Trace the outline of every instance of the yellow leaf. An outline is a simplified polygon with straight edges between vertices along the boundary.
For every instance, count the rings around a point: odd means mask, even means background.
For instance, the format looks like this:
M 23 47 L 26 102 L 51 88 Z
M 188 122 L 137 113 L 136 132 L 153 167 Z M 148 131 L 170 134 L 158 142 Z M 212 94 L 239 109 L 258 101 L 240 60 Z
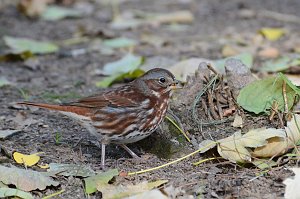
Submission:
M 37 166 L 43 169 L 48 169 L 49 168 L 49 164 L 40 165 L 38 164 Z
M 13 157 L 16 162 L 20 164 L 24 164 L 26 166 L 32 166 L 36 164 L 40 159 L 41 158 L 37 155 L 42 154 L 40 153 L 42 152 L 29 155 L 26 155 L 18 152 L 14 152 L 13 155 Z
M 285 34 L 285 30 L 280 28 L 262 28 L 259 32 L 266 38 L 271 41 L 275 41 L 277 40 Z

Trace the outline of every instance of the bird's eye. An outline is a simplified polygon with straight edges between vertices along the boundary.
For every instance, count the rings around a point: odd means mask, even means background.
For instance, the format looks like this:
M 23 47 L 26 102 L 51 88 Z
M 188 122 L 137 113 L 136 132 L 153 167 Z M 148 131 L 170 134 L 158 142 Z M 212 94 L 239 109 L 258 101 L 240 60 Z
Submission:
M 165 83 L 166 81 L 167 80 L 163 77 L 159 78 L 159 80 L 160 83 Z

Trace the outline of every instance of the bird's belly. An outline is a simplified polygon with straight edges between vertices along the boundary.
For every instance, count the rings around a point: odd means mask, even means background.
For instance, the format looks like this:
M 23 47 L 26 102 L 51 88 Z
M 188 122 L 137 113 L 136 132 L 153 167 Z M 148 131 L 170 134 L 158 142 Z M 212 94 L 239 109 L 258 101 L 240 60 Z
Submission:
M 152 132 L 143 132 L 136 130 L 127 135 L 114 135 L 109 138 L 111 142 L 111 143 L 120 144 L 127 144 L 136 142 L 141 140 L 149 136 Z

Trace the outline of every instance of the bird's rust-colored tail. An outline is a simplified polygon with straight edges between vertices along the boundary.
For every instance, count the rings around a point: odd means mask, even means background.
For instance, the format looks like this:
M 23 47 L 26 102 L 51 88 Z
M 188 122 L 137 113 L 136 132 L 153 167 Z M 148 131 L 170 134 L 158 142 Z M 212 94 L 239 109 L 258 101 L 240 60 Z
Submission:
M 87 116 L 90 112 L 91 111 L 87 108 L 75 106 L 69 105 L 58 105 L 42 103 L 28 102 L 19 102 L 21 103 L 16 103 L 20 105 L 32 106 L 46 109 L 58 111 L 65 112 L 69 112 L 74 113 L 80 115 Z

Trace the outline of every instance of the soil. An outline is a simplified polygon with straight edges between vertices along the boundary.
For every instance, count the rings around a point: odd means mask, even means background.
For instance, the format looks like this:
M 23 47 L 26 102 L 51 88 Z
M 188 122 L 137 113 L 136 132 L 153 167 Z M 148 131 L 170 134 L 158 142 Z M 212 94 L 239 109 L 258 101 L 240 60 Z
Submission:
M 284 21 L 268 17 L 259 17 L 255 16 L 245 17 L 241 16 L 241 10 L 248 9 L 255 12 L 272 11 L 300 17 L 300 1 L 289 1 L 283 2 L 279 0 L 268 1 L 260 0 L 245 1 L 239 0 L 224 1 L 220 0 L 207 0 L 195 1 L 191 0 L 161 1 L 156 0 L 150 1 L 125 0 L 120 2 L 120 12 L 135 10 L 162 13 L 180 10 L 189 10 L 193 13 L 195 18 L 192 24 L 182 31 L 172 31 L 170 25 L 150 26 L 121 31 L 110 29 L 109 24 L 113 16 L 112 10 L 110 5 L 101 4 L 97 1 L 87 1 L 89 5 L 93 6 L 94 12 L 85 17 L 48 22 L 38 19 L 30 19 L 21 14 L 14 5 L 0 6 L 0 36 L 6 35 L 43 40 L 60 41 L 68 39 L 79 33 L 105 38 L 124 36 L 139 40 L 145 33 L 159 37 L 165 41 L 164 45 L 157 47 L 148 44 L 138 45 L 134 50 L 136 54 L 144 56 L 148 59 L 155 58 L 162 58 L 174 64 L 179 60 L 192 57 L 202 57 L 208 59 L 217 59 L 222 58 L 221 49 L 228 39 L 236 36 L 247 37 L 263 27 L 281 27 L 286 29 L 292 34 L 300 31 L 300 27 L 298 23 Z M 0 75 L 11 81 L 15 85 L 0 88 L 0 129 L 16 129 L 18 124 L 12 120 L 20 113 L 34 120 L 31 125 L 27 127 L 21 132 L 5 140 L 0 142 L 8 151 L 16 151 L 28 154 L 36 152 L 43 152 L 42 163 L 71 163 L 88 165 L 95 170 L 100 170 L 101 151 L 93 142 L 94 138 L 90 136 L 86 130 L 70 119 L 57 113 L 39 109 L 21 110 L 13 106 L 13 103 L 23 101 L 25 96 L 21 94 L 20 88 L 29 96 L 27 100 L 53 102 L 54 94 L 60 96 L 60 101 L 70 101 L 80 96 L 87 96 L 100 90 L 94 84 L 102 78 L 95 73 L 95 69 L 101 69 L 104 64 L 121 58 L 125 52 L 121 50 L 116 51 L 111 55 L 107 55 L 96 52 L 90 52 L 77 56 L 67 56 L 65 52 L 86 47 L 88 42 L 68 47 L 57 54 L 38 56 L 39 65 L 35 68 L 29 67 L 23 62 L 0 62 Z M 184 191 L 180 197 L 202 198 L 283 198 L 285 186 L 281 181 L 294 174 L 286 168 L 295 167 L 297 163 L 292 161 L 269 170 L 260 176 L 261 170 L 251 166 L 247 167 L 234 164 L 224 160 L 208 161 L 197 166 L 191 164 L 212 155 L 205 155 L 197 154 L 188 159 L 161 169 L 143 174 L 116 178 L 117 183 L 136 184 L 145 180 L 150 181 L 161 179 L 169 180 L 165 186 L 171 186 Z M 132 172 L 161 165 L 190 152 L 196 150 L 195 145 L 187 143 L 180 152 L 172 155 L 171 159 L 163 158 L 151 152 L 151 143 L 157 139 L 157 135 L 152 135 L 140 143 L 132 144 L 128 146 L 144 158 L 141 162 L 133 159 L 118 146 L 110 145 L 107 149 L 107 168 L 117 168 L 121 171 Z M 42 191 L 37 191 L 33 193 L 37 198 L 65 189 L 63 193 L 53 198 L 88 198 L 84 193 L 84 187 L 81 178 L 62 177 L 58 179 L 61 183 L 60 187 L 52 187 Z M 190 134 L 199 142 L 204 138 L 200 135 L 212 135 L 216 139 L 222 138 L 221 129 L 226 128 L 227 135 L 233 134 L 234 129 L 227 128 L 231 123 L 225 123 L 219 126 L 205 127 L 201 133 L 188 122 L 184 120 L 184 126 L 189 128 Z M 289 43 L 297 42 L 297 37 L 289 37 L 277 41 L 271 44 L 279 48 L 282 54 L 290 52 Z M 250 119 L 249 124 L 255 126 L 266 126 L 258 120 Z M 100 198 L 97 193 L 91 198 Z M 254 68 L 260 66 L 258 60 Z M 11 159 L 9 163 L 16 165 Z M 186 116 L 178 115 L 179 119 Z M 5 46 L 0 43 L 0 49 Z M 217 153 L 212 152 L 216 157 Z

